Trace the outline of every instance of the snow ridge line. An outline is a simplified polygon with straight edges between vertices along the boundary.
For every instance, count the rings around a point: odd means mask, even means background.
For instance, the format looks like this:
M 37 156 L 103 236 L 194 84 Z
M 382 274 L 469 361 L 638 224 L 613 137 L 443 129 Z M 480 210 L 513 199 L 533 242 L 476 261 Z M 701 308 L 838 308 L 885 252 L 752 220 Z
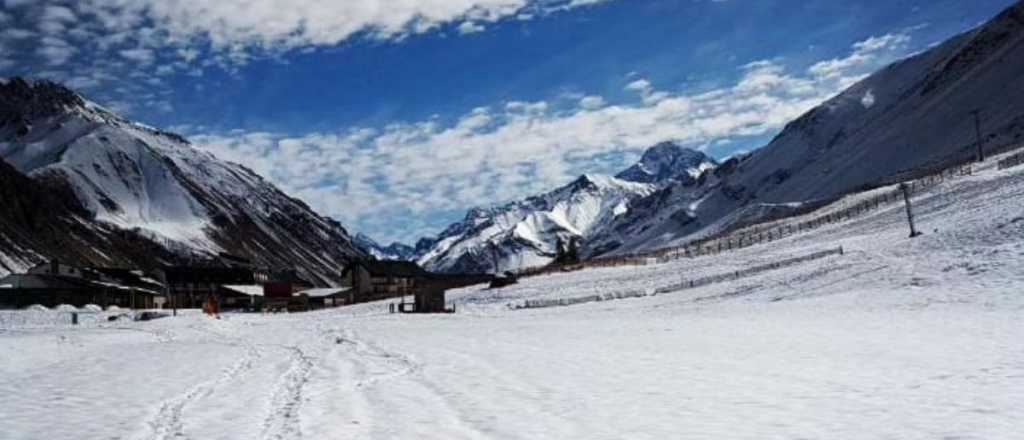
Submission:
M 722 282 L 740 279 L 766 272 L 792 266 L 810 261 L 824 258 L 834 255 L 843 255 L 844 251 L 842 247 L 828 250 L 757 266 L 742 270 L 689 280 L 683 280 L 682 282 L 644 291 L 636 290 L 578 297 L 551 299 L 525 300 L 523 304 L 512 306 L 513 309 L 529 309 L 576 305 L 585 303 L 652 296 L 677 292 Z

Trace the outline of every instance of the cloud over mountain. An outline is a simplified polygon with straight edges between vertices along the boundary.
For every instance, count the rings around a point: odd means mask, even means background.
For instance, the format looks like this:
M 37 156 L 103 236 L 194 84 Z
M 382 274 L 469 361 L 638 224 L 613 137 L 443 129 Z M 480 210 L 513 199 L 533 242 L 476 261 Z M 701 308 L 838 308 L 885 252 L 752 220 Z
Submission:
M 864 77 L 869 72 L 905 54 L 908 34 L 888 34 L 855 43 L 847 57 L 814 64 L 805 71 L 792 71 L 777 60 L 758 61 L 742 66 L 738 81 L 731 85 L 698 93 L 670 92 L 640 77 L 622 86 L 639 94 L 637 101 L 609 104 L 601 96 L 533 102 L 510 102 L 473 109 L 449 125 L 437 120 L 392 124 L 382 128 L 352 128 L 344 131 L 300 134 L 234 131 L 193 137 L 218 155 L 248 165 L 325 212 L 386 243 L 434 233 L 467 206 L 484 206 L 533 194 L 563 184 L 585 171 L 615 172 L 630 162 L 646 147 L 669 139 L 686 146 L 705 149 L 717 141 L 766 135 Z M 447 212 L 452 216 L 439 218 L 435 214 Z

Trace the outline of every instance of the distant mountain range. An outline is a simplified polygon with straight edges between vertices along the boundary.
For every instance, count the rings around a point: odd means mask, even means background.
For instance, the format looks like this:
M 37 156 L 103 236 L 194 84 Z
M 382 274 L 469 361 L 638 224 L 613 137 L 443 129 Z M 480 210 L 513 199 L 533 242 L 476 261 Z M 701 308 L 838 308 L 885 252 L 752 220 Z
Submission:
M 318 214 L 241 165 L 219 160 L 177 135 L 129 121 L 55 83 L 14 78 L 0 81 L 0 224 L 0 273 L 18 270 L 53 256 L 84 264 L 151 266 L 228 252 L 266 267 L 293 270 L 316 284 L 336 284 L 341 267 L 350 259 L 372 255 L 378 258 L 415 260 L 430 270 L 457 272 L 505 271 L 546 264 L 557 256 L 557 244 L 579 239 L 583 257 L 641 252 L 675 245 L 798 208 L 803 203 L 825 199 L 975 154 L 973 110 L 979 110 L 986 146 L 1024 142 L 1024 4 L 1018 2 L 985 25 L 882 69 L 788 124 L 766 147 L 719 163 L 697 151 L 668 142 L 651 147 L 637 163 L 613 177 L 588 174 L 549 192 L 491 208 L 474 208 L 435 237 L 422 238 L 414 247 L 397 243 L 383 247 L 364 235 L 351 236 L 339 223 Z
M 127 120 L 53 82 L 14 78 L 0 81 L 0 150 L 5 178 L 0 184 L 6 194 L 3 204 L 14 201 L 23 207 L 20 215 L 7 215 L 0 236 L 0 271 L 14 271 L 56 255 L 65 255 L 74 263 L 100 265 L 158 265 L 172 258 L 196 260 L 224 253 L 245 258 L 268 269 L 296 271 L 300 277 L 318 285 L 338 283 L 343 265 L 351 259 L 365 255 L 339 223 L 314 212 L 304 203 L 287 195 L 244 166 L 220 160 L 198 149 L 181 136 Z M 48 246 L 39 230 L 40 224 L 77 224 L 58 237 L 64 246 Z M 121 240 L 110 240 L 109 235 L 124 234 L 162 251 L 126 259 L 139 251 L 125 248 Z M 60 194 L 48 202 L 25 199 L 14 182 L 21 182 L 31 193 Z M 53 206 L 61 209 L 38 209 L 42 206 Z
M 584 175 L 573 182 L 549 192 L 496 207 L 471 209 L 461 222 L 453 223 L 437 237 L 421 240 L 408 258 L 414 259 L 429 270 L 455 272 L 485 272 L 513 270 L 546 264 L 556 258 L 558 242 L 567 243 L 574 239 L 581 239 L 584 244 L 593 238 L 607 234 L 609 226 L 632 209 L 633 204 L 668 185 L 695 182 L 703 173 L 716 167 L 715 161 L 702 153 L 667 142 L 648 149 L 639 162 L 616 176 Z

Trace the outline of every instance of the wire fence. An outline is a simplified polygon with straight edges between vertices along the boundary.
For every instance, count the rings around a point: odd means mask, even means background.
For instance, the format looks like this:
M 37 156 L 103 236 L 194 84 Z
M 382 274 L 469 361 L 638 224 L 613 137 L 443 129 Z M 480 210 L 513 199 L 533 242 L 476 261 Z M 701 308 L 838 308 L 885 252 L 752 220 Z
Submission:
M 846 207 L 816 216 L 807 220 L 783 224 L 764 223 L 739 229 L 723 235 L 692 242 L 682 246 L 659 250 L 656 254 L 659 263 L 683 258 L 691 258 L 699 256 L 714 255 L 774 241 L 837 223 L 844 222 L 896 203 L 903 202 L 903 194 L 901 189 L 895 188 L 858 201 Z M 935 186 L 954 178 L 971 175 L 973 170 L 971 164 L 965 164 L 907 182 L 911 192 L 921 191 Z M 789 218 L 801 216 L 796 214 Z
M 1024 151 L 1010 156 L 998 162 L 998 168 L 1001 170 L 1009 168 L 1018 166 L 1024 163 Z
M 575 297 L 525 300 L 522 304 L 514 306 L 515 309 L 531 309 L 557 307 L 604 301 L 661 295 L 754 276 L 763 273 L 789 267 L 835 255 L 844 255 L 843 247 L 839 247 L 802 256 L 776 261 L 766 264 L 751 267 L 741 270 L 692 279 L 683 279 L 679 282 L 652 289 L 642 290 L 632 290 Z

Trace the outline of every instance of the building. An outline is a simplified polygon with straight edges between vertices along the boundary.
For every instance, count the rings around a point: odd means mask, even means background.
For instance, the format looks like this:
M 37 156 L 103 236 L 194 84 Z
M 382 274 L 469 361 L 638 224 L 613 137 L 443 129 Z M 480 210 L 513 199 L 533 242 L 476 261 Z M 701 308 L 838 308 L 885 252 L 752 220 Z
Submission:
M 414 298 L 414 313 L 453 313 L 455 308 L 449 309 L 446 308 L 445 290 L 442 286 L 435 284 L 428 284 L 417 291 Z
M 0 308 L 22 308 L 36 304 L 51 307 L 66 304 L 78 307 L 93 304 L 103 307 L 114 306 L 139 309 L 155 307 L 158 292 L 143 283 L 136 285 L 123 285 L 118 278 L 106 275 L 100 270 L 69 265 L 54 260 L 34 267 L 23 274 L 12 274 L 0 279 Z
M 318 309 L 342 306 L 348 304 L 351 287 L 340 287 L 338 288 L 316 288 L 304 290 L 297 292 L 295 296 L 306 297 L 309 309 Z
M 350 304 L 411 295 L 415 293 L 417 285 L 431 278 L 431 274 L 413 262 L 405 261 L 381 260 L 355 260 L 342 271 L 343 282 L 346 287 L 352 287 L 348 292 L 347 304 Z
M 47 262 L 38 264 L 27 270 L 26 274 L 35 275 L 58 276 L 100 281 L 103 277 L 102 274 L 93 270 L 70 265 L 63 263 L 56 259 Z M 109 278 L 102 281 L 114 281 Z
M 243 267 L 174 266 L 164 268 L 159 271 L 159 277 L 163 282 L 170 306 L 177 308 L 200 308 L 209 295 L 217 295 L 220 290 L 220 286 L 229 285 L 251 285 L 262 284 L 267 278 L 266 273 Z
M 264 297 L 264 286 L 256 284 L 250 285 L 219 285 L 216 294 L 219 301 L 219 305 L 222 310 L 238 310 L 253 311 L 262 310 L 265 302 Z

